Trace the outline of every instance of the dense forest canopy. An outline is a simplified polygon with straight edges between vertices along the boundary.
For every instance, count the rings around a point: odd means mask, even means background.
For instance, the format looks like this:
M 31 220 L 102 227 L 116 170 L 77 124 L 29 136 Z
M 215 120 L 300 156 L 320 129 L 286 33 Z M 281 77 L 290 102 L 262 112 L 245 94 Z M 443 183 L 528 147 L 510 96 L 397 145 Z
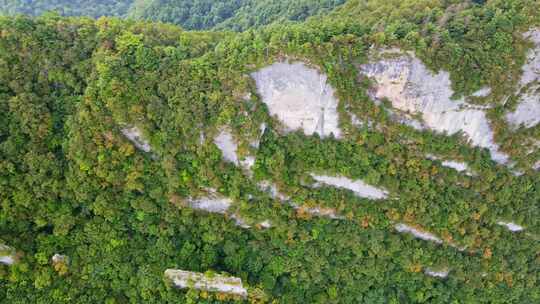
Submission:
M 88 16 L 92 17 L 109 16 L 120 16 L 138 19 L 171 23 L 179 25 L 186 29 L 198 29 L 245 30 L 280 21 L 302 21 L 311 16 L 326 13 L 345 2 L 345 0 L 299 0 L 295 1 L 281 0 L 98 0 L 76 1 L 34 0 L 2 0 L 0 4 L 0 14 L 9 15 L 23 14 L 37 16 L 49 11 L 54 11 L 66 16 Z
M 88 16 L 92 17 L 109 16 L 125 16 L 134 1 L 132 0 L 52 0 L 2 0 L 0 3 L 0 14 L 9 15 L 23 14 L 28 15 L 37 16 L 49 11 L 54 11 L 66 16 Z
M 537 83 L 521 86 L 522 70 L 534 45 L 525 33 L 540 26 L 540 4 L 534 0 L 455 1 L 451 0 L 350 0 L 343 4 L 339 1 L 213 1 L 170 1 L 136 2 L 134 13 L 145 18 L 178 23 L 187 28 L 235 29 L 246 32 L 189 31 L 173 25 L 132 19 L 71 17 L 57 15 L 0 17 L 0 303 L 540 303 L 540 175 L 535 165 L 540 162 L 540 125 L 511 127 L 505 117 Z M 389 99 L 375 100 L 372 79 L 362 76 L 361 67 L 372 61 L 374 51 L 398 48 L 413 54 L 433 73 L 447 70 L 455 100 L 464 96 L 490 120 L 498 147 L 511 159 L 506 165 L 494 162 L 488 150 L 472 145 L 461 132 L 450 136 L 406 125 L 395 119 Z M 295 61 L 322 75 L 336 100 L 341 136 L 307 135 L 300 131 L 284 132 L 280 120 L 271 115 L 253 75 L 268 66 Z M 250 293 L 246 299 L 192 289 L 176 289 L 163 275 L 167 268 L 240 277 Z M 386 190 L 387 194 L 376 201 L 336 187 L 314 186 L 314 174 L 349 177 Z M 127 2 L 97 1 L 105 6 L 61 6 L 63 15 L 127 15 Z M 231 199 L 232 205 L 225 214 L 194 210 L 192 201 L 210 194 Z M 215 139 L 228 130 L 242 159 L 230 162 Z M 396 222 L 416 228 L 437 235 L 418 238 L 397 231 Z M 21 12 L 23 1 L 4 1 L 2 9 L 8 13 Z M 471 173 L 450 168 L 442 160 L 465 161 Z M 525 230 L 514 233 L 499 223 L 503 220 L 517 223 Z M 248 171 L 239 164 L 249 154 L 256 159 Z M 285 199 L 259 185 L 273 183 Z M 37 15 L 53 6 L 45 5 L 25 13 Z M 302 22 L 287 22 L 329 11 Z M 487 86 L 491 93 L 473 96 Z M 176 12 L 171 3 L 185 3 Z M 324 210 L 332 210 L 334 216 L 324 216 Z

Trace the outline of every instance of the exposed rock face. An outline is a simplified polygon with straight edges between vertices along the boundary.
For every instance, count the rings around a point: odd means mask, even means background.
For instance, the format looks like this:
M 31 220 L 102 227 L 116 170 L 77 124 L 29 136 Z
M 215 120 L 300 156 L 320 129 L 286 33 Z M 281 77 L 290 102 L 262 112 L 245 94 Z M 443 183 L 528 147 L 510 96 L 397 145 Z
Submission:
M 344 177 L 339 177 L 320 175 L 310 174 L 318 183 L 314 186 L 321 186 L 321 183 L 339 188 L 347 189 L 353 191 L 355 195 L 363 198 L 376 199 L 383 199 L 387 197 L 388 193 L 387 191 L 372 186 L 367 184 L 360 180 L 352 180 L 348 178 Z
M 520 82 L 520 87 L 523 88 L 528 86 L 527 91 L 522 93 L 518 102 L 518 105 L 515 111 L 506 114 L 506 118 L 508 122 L 513 128 L 517 128 L 522 125 L 526 128 L 530 128 L 536 126 L 540 121 L 540 29 L 534 29 L 524 34 L 524 38 L 529 39 L 535 44 L 535 47 L 528 52 L 526 64 L 522 68 L 523 73 Z
M 238 145 L 234 138 L 232 134 L 228 129 L 224 128 L 214 139 L 214 142 L 218 148 L 222 151 L 223 156 L 225 160 L 232 163 L 236 165 L 240 165 L 245 169 L 249 171 L 254 165 L 256 160 L 254 156 L 248 155 L 242 160 L 239 159 L 237 151 L 238 151 Z M 257 148 L 260 142 L 257 142 Z
M 523 34 L 524 38 L 532 41 L 536 46 L 528 52 L 527 56 L 527 60 L 526 64 L 522 68 L 523 72 L 522 76 L 520 80 L 520 85 L 525 86 L 531 83 L 540 79 L 540 28 L 535 28 Z
M 223 129 L 214 140 L 214 142 L 218 148 L 222 151 L 223 156 L 225 160 L 233 163 L 238 166 L 238 162 L 237 151 L 238 147 L 230 131 Z
M 8 246 L 0 244 L 0 264 L 11 265 L 13 265 L 15 263 L 15 259 L 14 255 L 15 255 L 14 249 Z
M 247 289 L 243 287 L 242 282 L 240 278 L 224 276 L 216 274 L 208 275 L 201 273 L 179 270 L 167 269 L 164 274 L 167 278 L 171 280 L 176 287 L 184 289 L 189 288 L 213 292 L 217 292 L 235 295 L 245 298 L 248 294 Z
M 193 208 L 193 209 L 206 211 L 212 213 L 217 213 L 229 216 L 230 218 L 234 220 L 237 226 L 247 229 L 252 228 L 239 214 L 235 214 L 229 211 L 234 202 L 232 199 L 225 197 L 221 195 L 214 189 L 208 188 L 210 189 L 206 189 L 207 195 L 202 197 L 194 198 L 188 198 L 187 200 L 189 207 Z M 270 228 L 271 224 L 269 220 L 266 220 L 257 224 L 258 225 L 263 228 Z
M 530 128 L 536 126 L 540 121 L 540 94 L 536 94 L 529 92 L 523 95 L 515 111 L 513 112 L 507 113 L 506 118 L 509 124 L 514 128 L 518 128 L 522 125 L 526 128 Z
M 410 233 L 414 235 L 416 237 L 423 240 L 430 241 L 440 244 L 442 243 L 442 240 L 430 233 L 423 231 L 421 231 L 415 228 L 402 223 L 395 225 L 395 229 L 399 232 L 404 233 Z
M 14 262 L 14 258 L 11 256 L 0 256 L 0 263 L 3 264 L 8 265 L 12 265 Z
M 332 219 L 344 219 L 344 217 L 340 215 L 337 214 L 336 210 L 332 208 L 316 207 L 311 207 L 313 208 L 298 205 L 294 204 L 292 204 L 295 209 L 301 212 L 305 212 L 313 216 L 326 217 Z
M 466 163 L 454 161 L 444 161 L 443 160 L 442 165 L 447 167 L 452 168 L 460 172 L 467 171 L 468 169 L 468 167 Z
M 267 229 L 272 227 L 272 225 L 270 221 L 268 220 L 266 220 L 258 224 L 262 227 L 262 228 Z
M 466 163 L 462 162 L 445 160 L 441 162 L 442 166 L 448 167 L 454 169 L 459 172 L 464 172 L 468 175 L 472 176 L 473 174 Z M 433 160 L 439 160 L 440 158 L 436 156 L 429 154 L 428 153 L 427 158 Z
M 236 214 L 234 214 L 230 217 L 233 218 L 235 221 L 236 225 L 240 227 L 245 229 L 249 229 L 253 227 L 247 223 L 242 217 Z M 272 225 L 270 221 L 269 220 L 265 220 L 261 222 L 256 224 L 256 226 L 264 229 L 268 229 L 272 227 Z
M 260 134 L 258 138 L 249 144 L 253 147 L 257 149 L 259 148 L 261 139 L 265 132 L 267 127 L 266 123 L 262 123 L 259 128 L 260 132 Z
M 135 127 L 126 127 L 128 128 L 123 128 L 121 131 L 123 135 L 127 138 L 139 149 L 147 153 L 151 151 L 151 147 L 148 141 L 143 138 L 142 133 L 139 128 Z
M 231 199 L 221 196 L 213 189 L 209 189 L 209 193 L 208 196 L 188 200 L 190 207 L 195 209 L 208 211 L 208 212 L 225 214 L 233 202 Z
M 499 225 L 507 227 L 506 228 L 512 232 L 518 232 L 524 230 L 524 227 L 521 226 L 511 222 L 506 222 L 500 221 L 496 223 Z
M 493 159 L 500 163 L 507 163 L 508 156 L 499 151 L 499 147 L 494 141 L 494 135 L 483 110 L 466 103 L 464 99 L 456 100 L 451 99 L 453 92 L 448 72 L 441 71 L 435 74 L 428 70 L 420 60 L 410 54 L 396 53 L 395 57 L 384 59 L 374 63 L 365 64 L 361 66 L 361 72 L 376 81 L 372 94 L 373 98 L 378 99 L 387 98 L 396 109 L 413 114 L 421 114 L 425 126 L 437 132 L 444 133 L 451 135 L 461 131 L 468 137 L 473 145 L 490 150 Z
M 473 97 L 486 97 L 490 95 L 492 91 L 491 88 L 487 87 L 485 87 L 472 94 Z
M 427 275 L 438 278 L 445 278 L 448 276 L 449 272 L 449 270 L 447 269 L 437 271 L 430 268 L 426 268 L 424 272 Z
M 268 107 L 271 115 L 275 115 L 284 124 L 286 131 L 303 130 L 304 134 L 309 135 L 317 133 L 322 137 L 329 136 L 332 132 L 336 138 L 342 134 L 339 127 L 337 107 L 338 102 L 334 95 L 334 90 L 327 82 L 327 77 L 316 70 L 308 67 L 302 63 L 293 63 L 279 62 L 251 74 L 256 83 L 257 89 L 263 101 Z
M 52 258 L 51 259 L 53 263 L 67 263 L 68 261 L 68 257 L 64 255 L 58 254 L 54 254 Z
M 279 191 L 276 185 L 267 181 L 263 181 L 258 184 L 259 188 L 263 191 L 268 192 L 272 198 L 277 199 L 285 203 L 289 204 L 296 210 L 301 212 L 305 212 L 311 215 L 316 216 L 322 216 L 327 217 L 333 219 L 343 219 L 343 217 L 337 214 L 336 210 L 331 208 L 317 207 L 308 207 L 300 205 L 291 201 L 289 197 Z
M 263 191 L 265 191 L 269 193 L 272 198 L 281 200 L 282 201 L 286 201 L 290 200 L 290 197 L 280 192 L 279 191 L 276 185 L 270 182 L 266 181 L 261 181 L 263 182 L 258 183 L 258 187 Z

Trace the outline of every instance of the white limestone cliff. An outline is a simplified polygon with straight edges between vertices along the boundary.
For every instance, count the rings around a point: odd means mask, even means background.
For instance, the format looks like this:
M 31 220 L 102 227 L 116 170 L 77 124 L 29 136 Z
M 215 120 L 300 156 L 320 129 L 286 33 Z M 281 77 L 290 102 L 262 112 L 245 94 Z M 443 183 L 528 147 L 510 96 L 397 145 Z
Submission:
M 359 197 L 377 200 L 387 198 L 388 192 L 385 190 L 369 185 L 364 182 L 360 180 L 352 180 L 348 178 L 340 176 L 334 176 L 320 175 L 310 174 L 318 182 L 313 186 L 319 187 L 324 184 L 352 191 L 355 195 Z
M 258 92 L 267 106 L 271 115 L 275 115 L 284 126 L 286 132 L 298 130 L 303 130 L 304 134 L 309 135 L 316 133 L 322 137 L 326 137 L 333 133 L 336 138 L 340 138 L 341 132 L 339 127 L 338 102 L 334 95 L 334 90 L 327 82 L 327 76 L 301 62 L 290 63 L 284 62 L 278 62 L 251 74 L 256 83 Z
M 141 130 L 137 127 L 133 126 L 134 127 L 128 127 L 121 129 L 122 134 L 128 139 L 139 149 L 143 151 L 148 153 L 152 150 L 150 145 L 148 141 L 143 137 Z
M 393 56 L 376 61 L 361 65 L 360 72 L 373 79 L 375 83 L 371 93 L 372 97 L 376 99 L 387 98 L 395 109 L 412 114 L 420 114 L 425 126 L 439 133 L 451 135 L 461 132 L 469 139 L 472 145 L 489 149 L 493 160 L 499 163 L 504 163 L 508 162 L 508 156 L 500 151 L 498 146 L 494 141 L 494 134 L 484 111 L 481 107 L 471 105 L 465 102 L 465 99 L 452 100 L 453 92 L 449 75 L 446 71 L 435 73 L 429 71 L 423 63 L 412 54 L 394 50 Z
M 535 46 L 531 49 L 527 55 L 527 59 L 526 63 L 522 68 L 522 76 L 519 84 L 521 89 L 527 87 L 525 92 L 521 93 L 516 110 L 515 111 L 507 113 L 506 118 L 511 127 L 515 129 L 523 126 L 526 128 L 530 128 L 536 126 L 540 121 L 540 27 L 529 31 L 524 34 L 524 38 L 531 40 Z
M 15 250 L 12 248 L 6 245 L 0 244 L 0 264 L 11 265 L 15 264 Z
M 240 278 L 232 277 L 216 274 L 207 274 L 187 271 L 172 269 L 167 269 L 164 274 L 176 287 L 183 289 L 190 288 L 212 292 L 216 292 L 240 296 L 241 298 L 246 298 L 248 294 L 248 290 L 244 287 Z

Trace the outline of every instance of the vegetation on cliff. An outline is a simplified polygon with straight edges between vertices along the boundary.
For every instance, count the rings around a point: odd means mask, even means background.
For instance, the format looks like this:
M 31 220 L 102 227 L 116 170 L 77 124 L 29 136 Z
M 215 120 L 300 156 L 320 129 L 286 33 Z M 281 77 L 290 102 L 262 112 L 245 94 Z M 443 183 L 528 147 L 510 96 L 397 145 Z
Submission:
M 0 244 L 15 248 L 15 264 L 0 266 L 0 303 L 214 303 L 223 296 L 175 289 L 162 277 L 165 269 L 183 269 L 203 273 L 210 269 L 239 277 L 249 288 L 248 302 L 311 303 L 539 303 L 540 174 L 531 168 L 540 158 L 538 147 L 530 153 L 525 144 L 540 140 L 540 127 L 509 129 L 503 114 L 514 105 L 521 68 L 532 45 L 521 34 L 540 24 L 539 3 L 533 0 L 455 1 L 350 1 L 331 13 L 299 23 L 277 23 L 239 33 L 212 31 L 186 31 L 173 25 L 103 17 L 98 20 L 50 15 L 39 17 L 0 17 Z M 369 97 L 370 80 L 358 74 L 359 65 L 369 60 L 369 50 L 394 47 L 412 51 L 431 69 L 449 71 L 456 95 L 469 95 L 487 85 L 494 91 L 489 97 L 475 99 L 479 106 L 489 105 L 488 115 L 494 126 L 495 138 L 516 163 L 514 168 L 494 163 L 486 149 L 473 148 L 460 135 L 446 136 L 412 128 L 394 121 L 383 107 Z M 274 62 L 299 60 L 327 75 L 339 103 L 341 138 L 308 136 L 301 132 L 279 133 L 278 121 L 270 117 L 250 74 Z M 233 201 L 234 212 L 251 224 L 269 220 L 273 227 L 244 229 L 222 215 L 195 211 L 187 206 L 188 198 L 202 196 L 210 187 Z M 375 202 L 335 187 L 309 187 L 312 172 L 348 176 L 388 190 L 389 197 Z M 226 125 L 238 141 L 238 152 L 256 154 L 252 175 L 224 159 L 212 139 Z M 439 236 L 440 244 L 397 233 L 394 224 L 403 222 Z M 139 151 L 121 132 L 127 126 L 137 126 L 152 148 L 150 152 Z M 440 161 L 427 158 L 428 154 L 467 162 L 476 175 L 471 176 L 441 165 Z M 258 186 L 269 180 L 293 201 L 286 205 Z M 317 206 L 335 210 L 341 218 L 316 217 L 304 210 Z M 521 232 L 512 232 L 496 223 L 510 219 L 526 228 Z M 267 23 L 246 21 L 223 27 L 242 29 Z M 70 258 L 62 265 L 51 264 L 51 257 L 58 253 Z M 226 24 L 212 20 L 193 23 L 195 28 Z M 250 143 L 259 136 L 261 123 L 268 125 L 256 149 Z M 447 278 L 433 277 L 425 273 L 449 269 Z M 351 123 L 351 113 L 366 123 L 359 127 Z

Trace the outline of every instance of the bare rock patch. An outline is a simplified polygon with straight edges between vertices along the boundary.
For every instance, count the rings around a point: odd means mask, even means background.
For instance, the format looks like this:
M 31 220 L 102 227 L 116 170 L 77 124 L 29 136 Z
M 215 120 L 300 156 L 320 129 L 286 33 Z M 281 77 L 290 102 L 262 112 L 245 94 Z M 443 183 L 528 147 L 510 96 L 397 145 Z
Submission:
M 224 129 L 214 138 L 214 142 L 221 151 L 225 160 L 230 162 L 236 165 L 239 163 L 237 155 L 238 144 L 234 140 L 233 136 L 229 130 Z
M 251 74 L 256 83 L 257 89 L 263 101 L 268 107 L 271 115 L 276 116 L 285 127 L 285 131 L 303 130 L 304 134 L 309 135 L 316 133 L 322 137 L 326 137 L 333 133 L 335 137 L 340 137 L 339 119 L 337 110 L 338 102 L 334 95 L 334 90 L 327 82 L 327 76 L 301 62 L 290 63 L 284 62 L 278 62 Z
M 519 232 L 524 230 L 524 227 L 523 227 L 512 222 L 498 221 L 497 224 L 506 227 L 509 231 L 514 232 Z
M 148 153 L 152 150 L 150 145 L 148 141 L 144 138 L 141 131 L 138 127 L 132 126 L 133 127 L 128 127 L 121 129 L 122 134 L 129 140 L 139 149 L 143 151 Z
M 332 176 L 320 175 L 310 174 L 318 183 L 314 184 L 317 188 L 324 184 L 352 191 L 355 195 L 359 197 L 377 200 L 387 198 L 388 192 L 385 190 L 369 185 L 364 182 L 360 180 L 352 180 L 348 178 L 340 176 Z
M 471 141 L 472 145 L 489 149 L 493 160 L 499 163 L 505 163 L 509 160 L 507 155 L 499 151 L 499 147 L 494 141 L 494 134 L 484 111 L 479 107 L 467 104 L 464 98 L 457 100 L 451 100 L 454 93 L 452 89 L 449 74 L 443 70 L 437 73 L 430 72 L 421 61 L 411 54 L 396 52 L 393 57 L 362 65 L 359 70 L 365 75 L 373 79 L 376 83 L 370 95 L 375 99 L 381 99 L 386 98 L 392 103 L 392 107 L 401 111 L 412 114 L 420 114 L 426 127 L 440 133 L 451 135 L 461 132 Z
M 232 204 L 234 202 L 230 199 L 219 195 L 215 189 L 208 189 L 208 195 L 203 197 L 195 198 L 189 198 L 188 200 L 190 208 L 207 211 L 212 213 L 216 213 L 225 214 Z
M 465 172 L 467 175 L 472 176 L 474 175 L 467 164 L 468 163 L 458 161 L 448 160 L 443 160 L 442 162 L 441 160 L 441 165 L 446 167 L 451 168 L 459 172 Z M 434 155 L 428 153 L 427 158 L 431 160 L 440 160 L 440 158 Z
M 401 233 L 409 233 L 420 239 L 434 242 L 438 244 L 442 244 L 443 242 L 441 239 L 432 234 L 428 232 L 422 231 L 418 229 L 408 225 L 401 223 L 395 225 L 396 232 L 397 231 Z
M 424 272 L 427 275 L 437 278 L 445 278 L 447 277 L 449 273 L 449 269 L 435 270 L 431 268 L 426 268 Z
M 506 119 L 513 128 L 517 128 L 523 126 L 526 128 L 530 128 L 536 126 L 540 121 L 540 44 L 540 28 L 532 29 L 524 34 L 524 38 L 532 41 L 535 46 L 527 53 L 527 60 L 525 64 L 522 68 L 522 75 L 520 81 L 520 89 L 528 87 L 526 91 L 521 94 L 516 110 L 506 114 Z
M 176 287 L 182 289 L 191 288 L 204 291 L 217 292 L 239 296 L 243 298 L 247 298 L 248 292 L 244 287 L 240 278 L 232 277 L 216 274 L 211 274 L 211 275 L 202 273 L 171 269 L 167 269 L 164 274 Z
M 8 265 L 12 265 L 16 262 L 15 255 L 15 250 L 12 248 L 6 245 L 0 244 L 0 264 Z

